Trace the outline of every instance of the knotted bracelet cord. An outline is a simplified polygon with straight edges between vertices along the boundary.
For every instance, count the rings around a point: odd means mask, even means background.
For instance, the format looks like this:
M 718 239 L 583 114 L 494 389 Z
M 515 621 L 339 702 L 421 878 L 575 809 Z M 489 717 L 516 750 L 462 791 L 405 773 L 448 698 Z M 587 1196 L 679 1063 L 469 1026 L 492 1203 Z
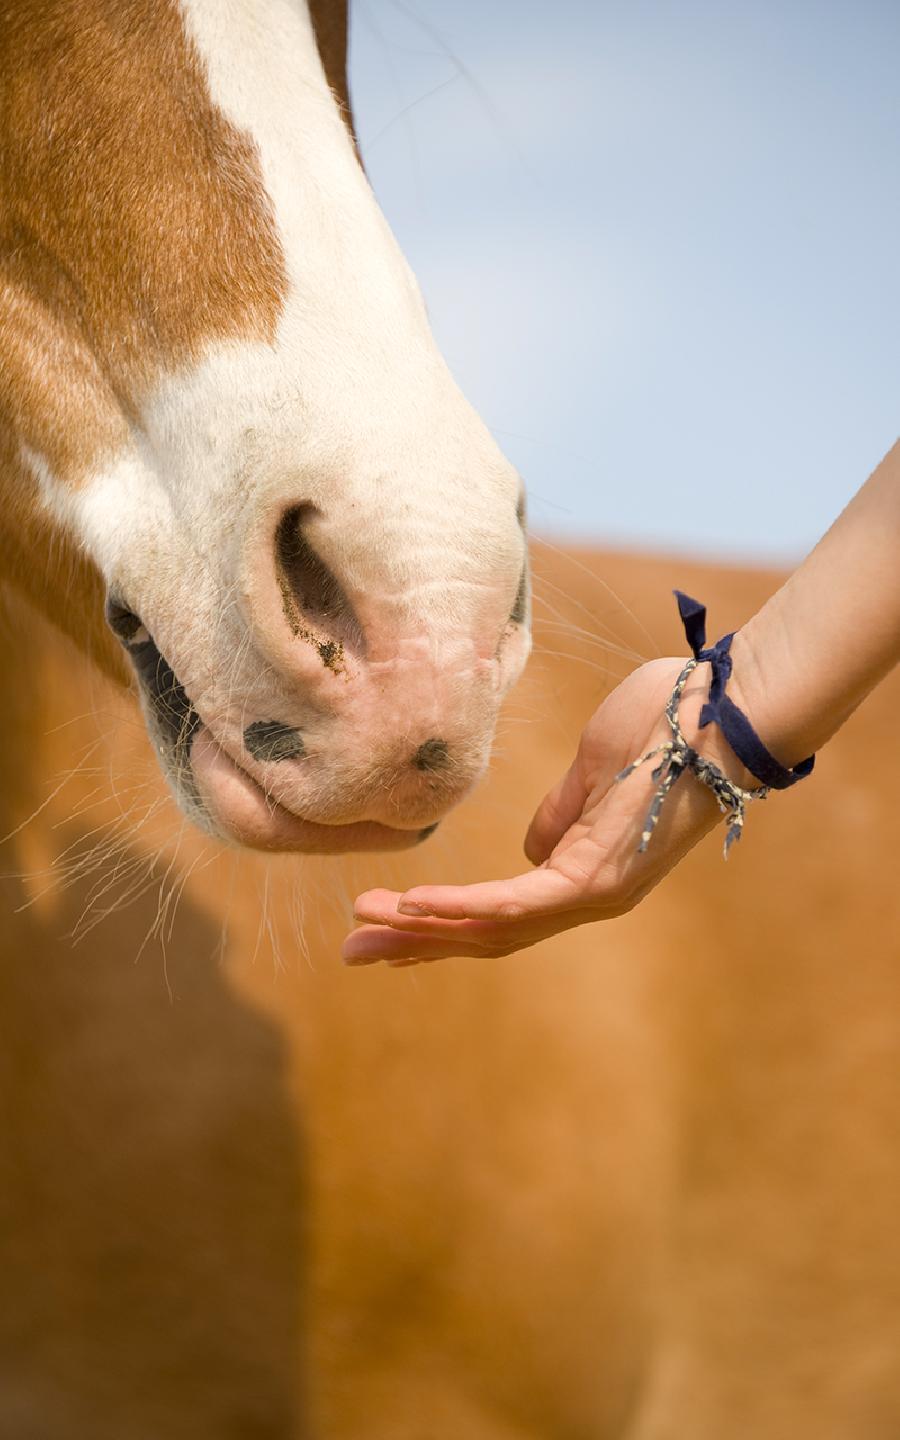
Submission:
M 764 785 L 748 791 L 734 783 L 713 763 L 688 744 L 681 730 L 678 712 L 683 692 L 688 679 L 700 662 L 693 658 L 688 660 L 679 675 L 665 708 L 665 715 L 672 733 L 672 738 L 635 760 L 615 777 L 616 783 L 623 781 L 649 760 L 661 755 L 662 759 L 652 772 L 652 778 L 659 782 L 648 812 L 638 848 L 639 854 L 646 851 L 659 818 L 663 803 L 682 774 L 689 770 L 714 794 L 720 811 L 729 817 L 723 852 L 726 858 L 732 844 L 742 835 L 746 804 L 753 799 L 764 799 L 770 788 Z
M 729 633 L 709 648 L 705 648 L 706 607 L 678 590 L 674 591 L 679 612 L 693 655 L 680 673 L 664 711 L 673 737 L 632 763 L 615 778 L 617 783 L 627 778 L 642 764 L 660 754 L 663 758 L 651 774 L 658 785 L 649 810 L 638 849 L 640 854 L 646 850 L 659 818 L 661 807 L 680 776 L 688 769 L 714 794 L 721 813 L 729 817 L 724 846 L 724 856 L 742 833 L 746 806 L 752 799 L 764 799 L 771 789 L 786 789 L 812 772 L 815 756 L 809 756 L 792 768 L 784 767 L 768 750 L 745 715 L 724 691 L 732 672 L 731 645 L 734 635 Z M 700 662 L 711 664 L 710 695 L 699 716 L 699 729 L 715 722 L 746 769 L 763 783 L 757 788 L 747 791 L 730 780 L 719 768 L 688 744 L 680 728 L 678 710 L 687 679 Z

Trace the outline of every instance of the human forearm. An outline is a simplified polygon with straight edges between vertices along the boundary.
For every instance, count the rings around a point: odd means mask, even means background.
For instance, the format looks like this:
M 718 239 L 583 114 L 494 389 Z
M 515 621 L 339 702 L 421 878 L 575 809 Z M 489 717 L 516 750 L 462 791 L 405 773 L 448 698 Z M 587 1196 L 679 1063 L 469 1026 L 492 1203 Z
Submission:
M 809 556 L 759 612 L 738 632 L 733 643 L 734 681 L 728 689 L 742 705 L 769 748 L 788 766 L 821 747 L 900 658 L 900 442 L 897 443 Z

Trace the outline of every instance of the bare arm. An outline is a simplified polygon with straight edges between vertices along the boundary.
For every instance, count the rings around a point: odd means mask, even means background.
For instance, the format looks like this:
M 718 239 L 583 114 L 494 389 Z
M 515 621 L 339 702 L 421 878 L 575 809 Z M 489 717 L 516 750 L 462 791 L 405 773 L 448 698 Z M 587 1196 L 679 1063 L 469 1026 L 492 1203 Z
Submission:
M 825 744 L 870 691 L 900 658 L 900 445 L 898 441 L 802 565 L 736 636 L 732 650 L 746 710 L 774 753 L 790 765 Z
M 512 879 L 465 886 L 419 886 L 404 895 L 377 889 L 358 898 L 355 916 L 365 923 L 344 942 L 347 963 L 369 963 L 381 959 L 400 965 L 457 954 L 507 954 L 574 925 L 622 914 L 637 904 L 720 818 L 711 794 L 688 776 L 670 797 L 648 851 L 638 855 L 637 845 L 653 783 L 642 771 L 617 786 L 615 776 L 633 759 L 667 737 L 661 713 L 684 660 L 674 658 L 644 664 L 610 694 L 587 725 L 572 767 L 540 805 L 526 836 L 525 852 L 536 868 Z M 900 446 L 898 442 L 803 564 L 735 637 L 732 647 L 734 672 L 727 691 L 749 717 L 769 749 L 788 766 L 823 746 L 900 657 Z M 693 673 L 680 708 L 685 737 L 743 787 L 755 786 L 714 725 L 698 732 L 697 721 L 709 684 L 705 665 Z

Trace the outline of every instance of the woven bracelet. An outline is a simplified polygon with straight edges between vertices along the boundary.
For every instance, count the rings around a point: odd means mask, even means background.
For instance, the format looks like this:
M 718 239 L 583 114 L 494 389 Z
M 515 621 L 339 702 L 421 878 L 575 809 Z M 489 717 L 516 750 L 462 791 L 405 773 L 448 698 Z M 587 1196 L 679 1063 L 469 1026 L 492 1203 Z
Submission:
M 624 780 L 650 759 L 662 757 L 651 774 L 657 784 L 638 847 L 639 853 L 646 852 L 665 800 L 682 774 L 689 771 L 714 794 L 720 810 L 728 819 L 723 855 L 727 856 L 731 846 L 742 834 L 746 805 L 754 799 L 764 799 L 771 789 L 785 789 L 811 773 L 816 757 L 808 757 L 792 768 L 784 767 L 766 748 L 746 715 L 724 693 L 733 665 L 730 649 L 734 633 L 726 635 L 712 647 L 704 650 L 706 610 L 699 602 L 676 590 L 675 595 L 684 629 L 693 654 L 680 673 L 664 710 L 672 738 L 633 762 L 616 776 L 616 783 Z M 699 716 L 699 729 L 716 722 L 742 765 L 761 782 L 757 788 L 746 790 L 729 779 L 716 765 L 687 743 L 680 726 L 678 710 L 687 680 L 699 664 L 709 662 L 712 670 L 709 697 Z

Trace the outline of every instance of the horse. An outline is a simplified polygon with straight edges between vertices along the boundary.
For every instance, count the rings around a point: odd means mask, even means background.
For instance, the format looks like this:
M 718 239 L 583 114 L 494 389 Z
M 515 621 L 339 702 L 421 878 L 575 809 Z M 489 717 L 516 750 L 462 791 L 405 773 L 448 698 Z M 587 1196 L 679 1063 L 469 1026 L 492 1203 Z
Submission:
M 715 845 L 700 848 L 635 912 L 511 957 L 398 972 L 342 969 L 336 960 L 353 893 L 371 884 L 513 871 L 523 815 L 564 768 L 599 692 L 651 641 L 674 651 L 670 559 L 525 545 L 522 485 L 455 388 L 429 337 L 418 292 L 372 200 L 353 142 L 344 63 L 347 13 L 339 3 L 96 0 L 35 6 L 8 4 L 3 59 L 2 517 L 4 698 L 0 788 L 1 869 L 0 1430 L 21 1438 L 353 1440 L 721 1440 L 892 1435 L 900 1423 L 900 1313 L 897 896 L 887 877 L 896 807 L 883 771 L 896 729 L 897 684 L 884 684 L 831 744 L 808 788 L 765 808 L 725 871 Z M 756 610 L 779 576 L 690 563 L 677 576 L 730 629 Z M 502 698 L 522 672 L 528 648 L 534 574 L 536 656 L 507 701 L 497 755 L 478 792 Z
M 529 645 L 522 484 L 454 383 L 429 333 L 422 297 L 385 224 L 359 164 L 347 118 L 343 69 L 330 87 L 309 13 L 288 1 L 258 6 L 131 4 L 60 4 L 10 7 L 5 48 L 3 507 L 4 568 L 108 670 L 115 669 L 95 600 L 104 593 L 106 620 L 137 680 L 154 746 L 182 806 L 213 833 L 248 845 L 305 851 L 408 847 L 432 829 L 484 771 L 501 698 L 522 669 Z

